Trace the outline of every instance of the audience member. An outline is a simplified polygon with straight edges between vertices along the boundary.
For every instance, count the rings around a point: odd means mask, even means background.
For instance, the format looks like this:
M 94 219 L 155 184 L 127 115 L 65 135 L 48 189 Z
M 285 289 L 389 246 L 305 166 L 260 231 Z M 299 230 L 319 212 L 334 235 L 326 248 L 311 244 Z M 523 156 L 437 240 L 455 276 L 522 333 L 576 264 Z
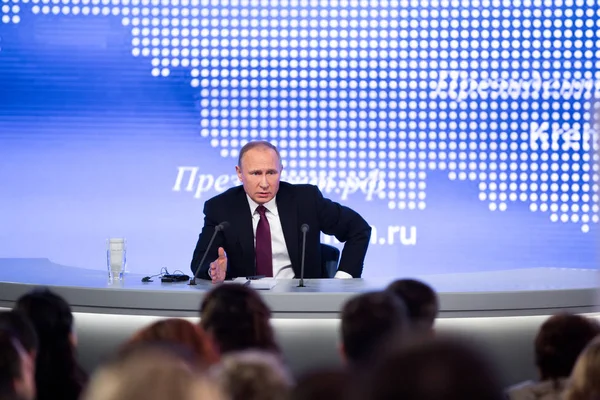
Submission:
M 370 360 L 387 341 L 394 338 L 398 341 L 398 336 L 404 336 L 410 326 L 407 314 L 406 308 L 400 299 L 388 292 L 372 292 L 359 295 L 350 299 L 343 307 L 341 314 L 341 340 L 340 353 L 345 362 L 353 366 L 359 366 L 367 364 Z
M 201 325 L 211 336 L 221 354 L 249 349 L 257 349 L 279 353 L 279 348 L 275 340 L 274 333 L 270 323 L 271 311 L 256 291 L 248 287 L 233 283 L 219 285 L 206 294 L 200 306 Z
M 564 400 L 591 400 L 600 399 L 600 337 L 596 337 L 583 351 L 576 362 L 563 397 Z
M 535 340 L 535 359 L 539 374 L 539 382 L 527 381 L 507 389 L 507 393 L 510 400 L 541 399 L 545 400 L 562 399 L 562 395 L 567 383 L 567 379 L 571 374 L 574 365 L 579 355 L 588 344 L 600 331 L 598 324 L 592 320 L 578 315 L 560 314 L 551 317 L 542 324 Z
M 35 396 L 34 363 L 31 357 L 22 346 L 16 337 L 6 330 L 0 331 L 0 400 L 34 400 Z
M 188 349 L 193 354 L 195 363 L 198 368 L 206 369 L 218 361 L 218 356 L 209 337 L 201 327 L 186 320 L 171 318 L 173 319 L 160 320 L 138 331 L 124 346 L 125 349 L 142 343 L 165 342 L 180 345 Z
M 292 379 L 285 367 L 277 356 L 269 352 L 248 350 L 241 352 L 227 354 L 213 372 L 217 380 L 225 390 L 231 400 L 287 400 L 293 384 Z
M 179 351 L 172 351 L 167 345 L 155 346 L 146 344 L 123 354 L 119 357 L 96 371 L 83 395 L 81 400 L 224 400 L 225 398 L 217 385 L 202 377 L 194 367 L 195 362 L 187 357 L 182 357 Z
M 39 342 L 39 346 L 36 361 L 36 371 L 35 376 L 37 392 L 37 400 L 77 400 L 87 379 L 86 375 L 76 361 L 76 338 L 73 328 L 73 316 L 69 305 L 59 296 L 46 289 L 39 289 L 31 292 L 18 299 L 15 310 L 27 316 L 34 326 Z
M 15 311 L 2 311 L 0 314 L 0 331 L 10 331 L 18 340 L 27 353 L 35 360 L 38 348 L 38 337 L 32 324 L 26 316 Z
M 486 400 L 503 400 L 503 395 L 501 385 L 488 360 L 473 347 L 452 339 L 438 338 L 414 343 L 410 346 L 402 346 L 382 358 L 367 374 L 362 398 L 372 400 L 400 399 L 405 400 L 465 400 L 469 399 Z
M 410 318 L 412 327 L 417 333 L 422 333 L 426 334 L 433 333 L 434 324 L 439 312 L 439 301 L 436 293 L 430 286 L 423 282 L 412 279 L 401 279 L 395 281 L 389 285 L 387 289 L 403 300 L 406 306 L 409 318 Z
M 344 400 L 349 399 L 355 382 L 351 373 L 346 369 L 324 369 L 312 371 L 303 375 L 299 378 L 290 396 L 290 400 Z

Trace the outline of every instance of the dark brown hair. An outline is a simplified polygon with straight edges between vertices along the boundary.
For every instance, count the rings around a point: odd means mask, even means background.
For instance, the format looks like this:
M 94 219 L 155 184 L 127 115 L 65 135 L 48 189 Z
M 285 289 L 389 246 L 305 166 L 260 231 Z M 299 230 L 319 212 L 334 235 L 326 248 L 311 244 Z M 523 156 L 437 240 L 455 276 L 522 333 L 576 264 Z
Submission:
M 222 284 L 207 293 L 200 306 L 201 326 L 213 336 L 214 340 L 222 354 L 234 351 L 250 349 L 260 349 L 279 353 L 279 348 L 275 340 L 273 330 L 270 324 L 271 311 L 255 290 L 238 284 Z
M 581 316 L 568 314 L 557 314 L 551 317 L 542 324 L 535 340 L 535 358 L 542 380 L 558 379 L 570 376 L 574 365 L 579 355 L 592 339 L 600 333 L 599 325 L 595 321 Z
M 14 310 L 0 312 L 0 331 L 10 331 L 14 335 L 15 335 L 25 350 L 30 353 L 38 351 L 38 340 L 37 335 L 32 323 L 29 320 L 27 316 Z
M 366 293 L 356 296 L 347 301 L 343 307 L 341 314 L 341 337 L 345 355 L 350 363 L 357 365 L 363 365 L 372 359 L 389 339 L 396 336 L 403 336 L 409 328 L 409 321 L 405 307 L 402 301 L 388 291 Z
M 281 166 L 281 157 L 277 148 L 277 147 L 267 141 L 257 140 L 259 141 L 253 141 L 249 142 L 242 147 L 239 153 L 238 160 L 238 167 L 242 167 L 242 159 L 244 155 L 250 150 L 257 148 L 266 148 L 275 151 L 279 160 Z
M 0 398 L 18 399 L 16 391 L 15 393 L 14 381 L 22 378 L 22 361 L 21 356 L 19 353 L 19 347 L 20 345 L 17 338 L 13 336 L 11 332 L 4 330 L 0 332 Z
M 349 369 L 323 369 L 311 371 L 301 376 L 298 380 L 290 396 L 290 400 L 343 400 L 350 399 L 350 395 L 354 384 L 354 378 Z
M 38 400 L 51 400 L 55 399 L 72 400 L 78 399 L 81 392 L 87 381 L 87 375 L 78 363 L 76 356 L 76 350 L 71 340 L 74 320 L 69 304 L 60 296 L 45 288 L 40 288 L 32 291 L 19 298 L 16 303 L 15 310 L 27 316 L 33 325 L 39 340 L 39 346 L 36 361 L 36 371 L 35 375 Z
M 123 351 L 127 351 L 127 349 L 145 343 L 154 343 L 159 342 L 179 345 L 190 351 L 194 359 L 196 366 L 204 369 L 212 365 L 218 361 L 218 355 L 214 348 L 210 339 L 206 333 L 201 327 L 183 319 L 172 318 L 158 321 L 137 332 L 127 341 L 123 347 Z
M 420 281 L 412 279 L 402 279 L 392 282 L 386 289 L 403 300 L 407 308 L 408 314 L 414 328 L 420 331 L 431 330 L 437 317 L 439 308 L 437 294 L 430 286 Z
M 501 383 L 489 359 L 477 349 L 470 345 L 455 339 L 438 337 L 432 340 L 426 340 L 398 347 L 394 350 L 390 350 L 387 355 L 369 371 L 365 382 L 363 398 L 374 400 L 398 399 L 407 400 L 463 400 L 467 399 L 490 400 L 504 400 Z

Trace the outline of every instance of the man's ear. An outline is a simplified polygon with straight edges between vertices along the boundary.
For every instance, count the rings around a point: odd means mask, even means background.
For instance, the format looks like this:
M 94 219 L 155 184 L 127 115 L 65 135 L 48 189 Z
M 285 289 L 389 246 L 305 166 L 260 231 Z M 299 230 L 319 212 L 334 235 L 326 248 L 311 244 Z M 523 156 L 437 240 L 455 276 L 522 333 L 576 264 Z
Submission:
M 75 348 L 78 346 L 78 339 L 77 335 L 73 330 L 70 334 L 69 332 L 69 340 L 74 349 Z
M 342 363 L 346 365 L 348 362 L 347 356 L 345 350 L 344 344 L 342 343 L 341 342 L 338 346 L 338 352 L 342 361 Z
M 238 166 L 235 167 L 238 178 L 240 182 L 244 182 L 242 180 L 242 172 L 240 167 Z
M 220 347 L 212 331 L 213 330 L 207 330 L 205 331 L 208 337 L 209 342 L 210 342 L 212 347 L 220 360 L 221 356 L 221 352 Z

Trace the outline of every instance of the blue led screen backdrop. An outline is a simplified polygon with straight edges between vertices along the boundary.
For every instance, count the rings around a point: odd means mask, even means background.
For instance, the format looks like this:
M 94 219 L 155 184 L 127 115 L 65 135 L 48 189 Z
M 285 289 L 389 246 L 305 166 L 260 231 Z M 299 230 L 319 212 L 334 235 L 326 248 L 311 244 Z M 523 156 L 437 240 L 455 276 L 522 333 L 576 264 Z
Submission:
M 103 269 L 106 237 L 127 237 L 129 270 L 148 274 L 163 267 L 188 271 L 191 253 L 203 222 L 203 201 L 238 183 L 234 168 L 238 150 L 247 140 L 268 139 L 279 147 L 284 160 L 284 181 L 317 183 L 326 196 L 357 209 L 374 227 L 364 277 L 388 277 L 414 274 L 541 267 L 594 268 L 598 238 L 597 100 L 600 96 L 600 4 L 598 0 L 510 1 L 358 1 L 58 0 L 0 0 L 0 257 L 47 257 L 60 264 Z

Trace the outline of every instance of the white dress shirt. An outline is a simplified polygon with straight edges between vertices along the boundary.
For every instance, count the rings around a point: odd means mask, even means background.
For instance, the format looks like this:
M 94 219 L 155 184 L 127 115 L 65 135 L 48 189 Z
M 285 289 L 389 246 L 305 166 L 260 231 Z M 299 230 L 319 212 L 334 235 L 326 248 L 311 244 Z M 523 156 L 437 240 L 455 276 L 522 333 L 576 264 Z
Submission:
M 268 210 L 265 214 L 269 222 L 271 234 L 273 264 L 273 277 L 283 279 L 293 279 L 295 275 L 291 265 L 291 261 L 288 253 L 276 202 L 276 198 L 262 205 Z M 254 237 L 254 243 L 256 246 L 256 232 L 260 217 L 259 213 L 256 210 L 260 204 L 255 202 L 247 195 L 248 202 L 250 207 L 252 218 Z M 347 279 L 353 276 L 343 271 L 336 271 L 335 278 Z

